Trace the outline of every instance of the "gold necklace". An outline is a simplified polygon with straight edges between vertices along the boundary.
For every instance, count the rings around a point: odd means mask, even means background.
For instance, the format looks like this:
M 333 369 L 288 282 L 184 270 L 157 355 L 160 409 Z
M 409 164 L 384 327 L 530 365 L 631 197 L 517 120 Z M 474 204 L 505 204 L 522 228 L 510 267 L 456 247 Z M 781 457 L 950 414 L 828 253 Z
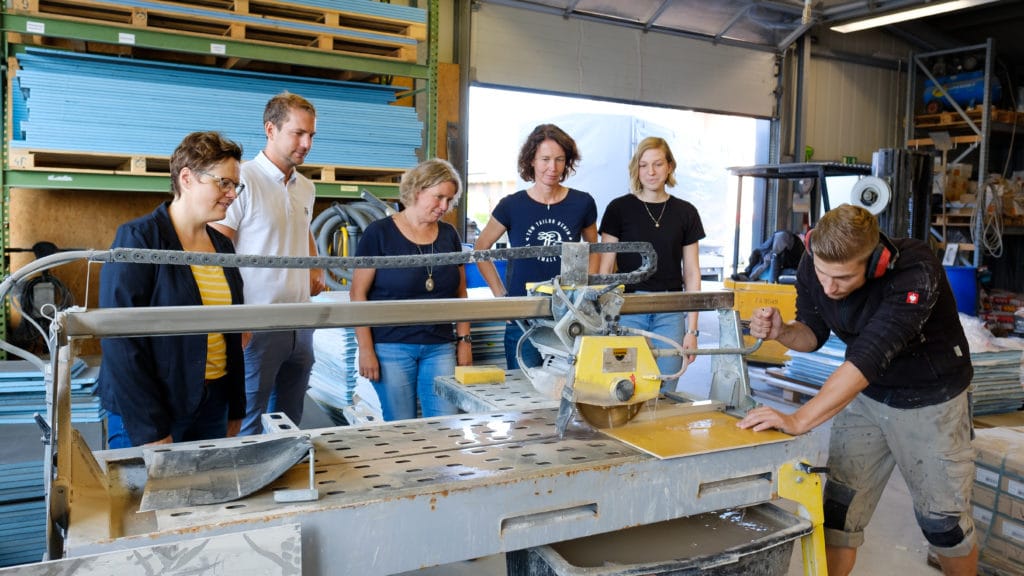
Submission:
M 660 222 L 664 215 L 668 202 L 667 198 L 666 201 L 662 203 L 662 208 L 658 218 L 656 220 L 652 213 L 649 209 L 647 202 L 641 200 L 644 207 L 649 216 L 654 223 L 656 228 L 660 228 Z
M 553 194 L 551 198 L 544 200 L 547 210 L 550 211 L 552 204 L 560 201 L 565 198 L 559 198 L 562 194 L 562 190 L 560 187 L 559 190 Z M 568 189 L 566 189 L 565 194 L 566 198 L 568 193 Z

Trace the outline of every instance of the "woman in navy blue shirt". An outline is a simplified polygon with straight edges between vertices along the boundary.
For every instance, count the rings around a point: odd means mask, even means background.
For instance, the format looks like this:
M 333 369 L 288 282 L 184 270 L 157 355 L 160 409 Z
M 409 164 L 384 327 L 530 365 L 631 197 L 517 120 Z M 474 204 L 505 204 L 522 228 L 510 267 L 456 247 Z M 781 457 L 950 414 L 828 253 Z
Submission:
M 457 407 L 433 393 L 434 377 L 454 374 L 455 365 L 471 365 L 472 359 L 469 322 L 451 324 L 360 327 L 355 330 L 358 342 L 360 375 L 371 381 L 380 399 L 384 421 L 417 418 L 417 400 L 423 417 L 457 413 Z M 461 179 L 453 166 L 444 160 L 432 159 L 418 165 L 403 176 L 400 186 L 400 199 L 405 208 L 393 216 L 375 221 L 368 226 L 358 243 L 357 256 L 425 255 L 462 251 L 461 241 L 454 227 L 441 219 L 456 204 L 461 191 Z M 428 265 L 409 268 L 355 269 L 350 290 L 350 301 L 461 298 L 467 297 L 465 273 L 463 265 Z
M 534 128 L 520 149 L 518 164 L 519 175 L 525 182 L 534 182 L 530 187 L 503 198 L 494 209 L 488 222 L 475 243 L 474 250 L 488 250 L 506 233 L 510 247 L 557 245 L 566 242 L 598 242 L 596 203 L 590 194 L 563 185 L 564 181 L 574 173 L 581 156 L 575 141 L 555 124 L 541 124 Z M 560 274 L 561 266 L 560 256 L 509 260 L 505 280 L 501 278 L 492 262 L 483 261 L 477 262 L 479 271 L 496 297 L 526 295 L 526 284 L 530 282 L 546 282 Z M 506 366 L 511 369 L 520 368 L 515 349 L 524 332 L 517 323 L 511 322 L 506 325 L 505 342 Z M 542 363 L 541 355 L 528 340 L 521 348 L 523 363 L 531 368 Z M 599 267 L 596 255 L 590 261 L 589 272 L 595 273 Z

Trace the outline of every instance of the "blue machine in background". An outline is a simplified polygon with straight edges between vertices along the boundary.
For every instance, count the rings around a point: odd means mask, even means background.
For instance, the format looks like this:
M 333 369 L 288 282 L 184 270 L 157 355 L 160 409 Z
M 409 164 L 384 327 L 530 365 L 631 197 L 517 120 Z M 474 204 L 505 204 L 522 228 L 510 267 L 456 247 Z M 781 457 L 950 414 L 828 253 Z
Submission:
M 984 70 L 980 70 L 935 78 L 937 79 L 938 85 L 930 80 L 926 81 L 923 98 L 927 113 L 937 113 L 945 109 L 951 108 L 938 86 L 942 86 L 961 107 L 970 107 L 982 104 L 984 97 Z M 991 102 L 995 103 L 1001 99 L 1001 85 L 997 78 L 991 77 Z

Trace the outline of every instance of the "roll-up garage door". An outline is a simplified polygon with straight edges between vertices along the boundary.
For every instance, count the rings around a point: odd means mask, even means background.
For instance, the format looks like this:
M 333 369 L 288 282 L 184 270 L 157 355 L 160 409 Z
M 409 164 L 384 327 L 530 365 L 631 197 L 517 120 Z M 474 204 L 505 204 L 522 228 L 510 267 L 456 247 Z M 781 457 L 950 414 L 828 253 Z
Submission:
M 775 74 L 774 53 L 716 44 L 707 41 L 613 25 L 482 2 L 473 13 L 472 27 L 471 78 L 477 83 L 623 101 L 756 117 L 771 117 L 774 101 Z

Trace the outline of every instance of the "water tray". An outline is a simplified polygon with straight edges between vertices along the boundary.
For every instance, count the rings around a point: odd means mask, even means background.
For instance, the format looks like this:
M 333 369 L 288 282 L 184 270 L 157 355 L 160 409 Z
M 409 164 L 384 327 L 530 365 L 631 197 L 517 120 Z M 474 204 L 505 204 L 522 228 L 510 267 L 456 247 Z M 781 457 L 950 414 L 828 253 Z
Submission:
M 533 548 L 509 563 L 509 576 L 628 576 L 651 575 L 678 576 L 784 576 L 788 570 L 794 540 L 811 533 L 811 523 L 772 504 L 768 503 L 745 508 L 714 512 Z

